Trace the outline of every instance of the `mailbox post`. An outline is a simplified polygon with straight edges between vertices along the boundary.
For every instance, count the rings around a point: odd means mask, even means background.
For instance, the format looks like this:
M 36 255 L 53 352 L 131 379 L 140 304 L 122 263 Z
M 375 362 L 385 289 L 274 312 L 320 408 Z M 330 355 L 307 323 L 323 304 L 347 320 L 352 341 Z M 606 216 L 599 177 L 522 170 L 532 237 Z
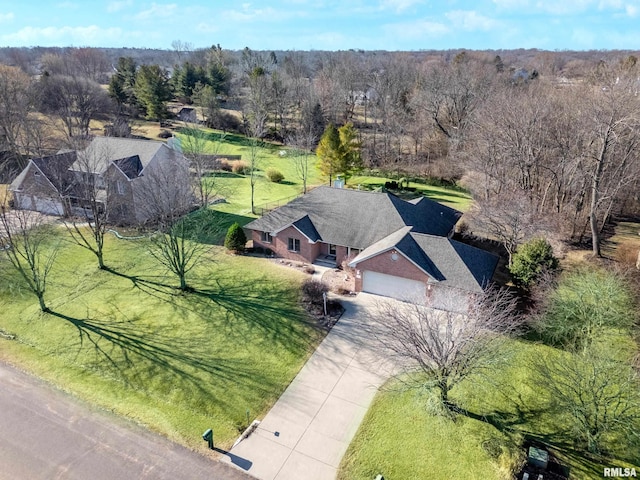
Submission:
M 204 432 L 202 436 L 203 440 L 207 441 L 208 443 L 208 447 L 213 450 L 214 448 L 213 434 L 212 429 L 209 429 Z

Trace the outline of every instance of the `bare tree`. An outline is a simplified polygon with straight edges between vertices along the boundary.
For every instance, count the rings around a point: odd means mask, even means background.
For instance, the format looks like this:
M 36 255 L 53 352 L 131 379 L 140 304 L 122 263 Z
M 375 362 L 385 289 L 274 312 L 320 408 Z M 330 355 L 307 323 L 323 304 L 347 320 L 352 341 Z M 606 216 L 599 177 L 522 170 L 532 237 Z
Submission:
M 607 444 L 616 444 L 633 451 L 633 444 L 638 445 L 640 426 L 640 382 L 637 374 L 629 365 L 592 350 L 581 354 L 564 354 L 552 357 L 539 355 L 533 362 L 533 369 L 537 374 L 538 382 L 542 389 L 547 391 L 551 406 L 555 410 L 565 414 L 571 435 L 580 441 L 589 452 L 597 454 L 602 453 Z
M 217 193 L 218 187 L 214 171 L 215 164 L 225 137 L 225 134 L 220 135 L 213 138 L 201 128 L 194 126 L 185 126 L 182 131 L 183 135 L 180 140 L 180 147 L 182 152 L 189 162 L 189 167 L 193 182 L 194 192 L 201 207 L 206 207 Z
M 40 82 L 41 92 L 41 107 L 44 112 L 53 114 L 60 117 L 64 125 L 66 134 L 70 139 L 77 136 L 84 137 L 88 136 L 90 120 L 100 113 L 110 111 L 111 105 L 107 92 L 97 83 L 83 77 L 57 75 L 43 77 Z
M 108 224 L 107 195 L 107 186 L 103 173 L 111 157 L 106 143 L 103 150 L 93 145 L 86 149 L 80 148 L 85 145 L 73 143 L 77 152 L 76 160 L 72 166 L 73 172 L 72 182 L 65 195 L 69 200 L 69 214 L 63 221 L 71 237 L 76 244 L 94 254 L 97 260 L 100 269 L 105 269 L 104 254 L 104 239 Z
M 315 157 L 313 150 L 317 144 L 318 138 L 312 128 L 307 131 L 300 130 L 288 139 L 287 143 L 295 148 L 293 155 L 293 160 L 295 168 L 296 174 L 303 184 L 303 193 L 307 194 L 307 184 L 311 170 L 314 166 L 314 161 Z
M 443 406 L 455 407 L 450 397 L 451 390 L 462 381 L 496 367 L 503 359 L 504 352 L 503 345 L 510 335 L 516 332 L 519 322 L 515 316 L 515 300 L 505 290 L 490 290 L 471 298 L 467 314 L 438 310 L 416 304 L 402 304 L 383 302 L 379 304 L 371 328 L 372 334 L 384 352 L 388 352 L 401 367 L 401 378 L 409 388 L 436 388 Z
M 601 236 L 602 226 L 607 222 L 613 207 L 621 192 L 634 182 L 640 169 L 640 156 L 638 152 L 640 141 L 638 130 L 640 126 L 640 107 L 635 96 L 637 89 L 637 78 L 627 79 L 617 78 L 602 90 L 587 97 L 590 101 L 586 106 L 587 115 L 590 121 L 587 127 L 591 135 L 591 141 L 585 153 L 586 160 L 584 168 L 589 180 L 590 191 L 589 214 L 589 224 L 591 232 L 593 256 L 601 256 Z
M 500 195 L 496 195 L 487 200 L 477 200 L 469 218 L 469 222 L 474 232 L 486 235 L 500 242 L 504 247 L 508 255 L 508 265 L 511 266 L 513 255 L 516 251 L 518 246 L 538 233 L 545 231 L 543 219 L 533 210 L 528 199 L 519 192 L 511 193 L 504 192 Z
M 40 121 L 33 116 L 35 109 L 35 89 L 29 76 L 17 68 L 0 65 L 0 133 L 4 141 L 3 149 L 7 149 L 11 154 L 11 160 L 15 161 L 15 165 L 22 170 L 26 165 L 22 155 L 36 155 L 40 153 L 40 142 L 38 141 L 41 136 L 39 129 Z M 0 173 L 4 166 L 0 165 Z
M 188 166 L 186 162 L 152 170 L 146 175 L 145 182 L 139 185 L 138 198 L 143 199 L 146 207 L 145 213 L 150 219 L 150 223 L 155 232 L 152 236 L 149 245 L 149 253 L 172 273 L 178 277 L 180 289 L 184 291 L 190 290 L 186 276 L 195 266 L 199 258 L 209 249 L 209 245 L 201 242 L 201 237 L 205 235 L 205 230 L 211 229 L 212 225 L 206 225 L 186 215 L 191 209 L 194 203 L 194 199 L 192 189 L 188 182 L 180 182 L 175 179 L 182 177 L 186 178 Z M 177 169 L 184 170 L 177 173 Z
M 59 249 L 59 244 L 54 237 L 51 225 L 46 224 L 42 215 L 38 212 L 26 210 L 10 210 L 6 199 L 0 199 L 0 248 L 12 266 L 16 270 L 26 286 L 37 298 L 42 312 L 50 311 L 44 299 L 51 271 Z

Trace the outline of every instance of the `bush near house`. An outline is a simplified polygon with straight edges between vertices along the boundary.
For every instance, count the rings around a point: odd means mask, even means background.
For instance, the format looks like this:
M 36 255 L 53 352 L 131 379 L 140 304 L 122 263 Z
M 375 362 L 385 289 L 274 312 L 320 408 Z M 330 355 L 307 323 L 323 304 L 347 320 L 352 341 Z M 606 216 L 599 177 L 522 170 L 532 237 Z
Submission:
M 246 236 L 243 230 L 237 222 L 231 225 L 228 230 L 226 235 L 224 244 L 227 249 L 231 251 L 238 252 L 244 251 L 247 240 Z
M 512 258 L 512 264 L 509 269 L 516 283 L 524 287 L 529 287 L 546 271 L 555 271 L 558 267 L 558 260 L 554 255 L 552 246 L 544 238 L 536 238 L 520 246 Z

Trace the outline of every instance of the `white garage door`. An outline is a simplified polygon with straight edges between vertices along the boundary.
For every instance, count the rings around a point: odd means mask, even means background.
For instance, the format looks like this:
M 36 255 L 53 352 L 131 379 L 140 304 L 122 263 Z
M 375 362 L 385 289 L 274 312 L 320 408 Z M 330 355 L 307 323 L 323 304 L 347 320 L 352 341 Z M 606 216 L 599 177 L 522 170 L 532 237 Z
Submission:
M 63 215 L 64 209 L 62 203 L 58 201 L 52 199 L 40 198 L 35 198 L 35 210 L 43 213 L 57 215 Z
M 372 271 L 363 271 L 363 291 L 374 294 L 415 302 L 426 302 L 426 287 L 424 283 L 417 281 Z

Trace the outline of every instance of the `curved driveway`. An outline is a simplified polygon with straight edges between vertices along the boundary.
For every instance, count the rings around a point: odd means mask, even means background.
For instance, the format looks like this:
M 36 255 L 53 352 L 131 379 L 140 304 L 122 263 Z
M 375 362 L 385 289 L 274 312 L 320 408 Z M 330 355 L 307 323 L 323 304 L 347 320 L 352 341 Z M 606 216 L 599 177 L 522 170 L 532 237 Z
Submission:
M 94 411 L 79 402 L 35 379 L 0 362 L 0 480 L 28 479 L 32 480 L 73 479 L 111 480 L 148 479 L 246 480 L 251 477 L 227 465 L 198 454 L 114 416 Z

